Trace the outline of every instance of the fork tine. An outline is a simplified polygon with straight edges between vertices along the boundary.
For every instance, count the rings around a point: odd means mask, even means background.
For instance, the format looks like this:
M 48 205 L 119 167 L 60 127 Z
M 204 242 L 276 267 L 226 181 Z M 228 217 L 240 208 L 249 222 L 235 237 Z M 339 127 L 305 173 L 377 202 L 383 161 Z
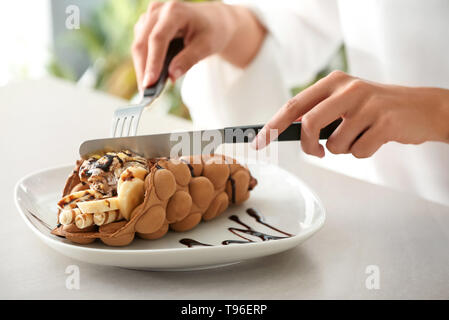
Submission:
M 135 117 L 133 114 L 128 120 L 129 124 L 128 126 L 127 135 L 129 136 L 136 135 L 132 133 L 133 125 L 133 121 Z
M 126 117 L 122 117 L 118 119 L 118 122 L 116 134 L 115 136 L 117 137 L 121 137 L 123 132 L 124 122 L 126 119 Z
M 131 126 L 130 132 L 131 130 L 130 135 L 134 135 L 133 136 L 137 135 L 137 131 L 139 122 L 140 120 L 141 112 L 137 114 L 133 116 L 134 117 L 130 120 L 132 121 L 130 128 Z
M 161 73 L 156 83 L 144 90 L 139 104 L 133 106 L 117 109 L 114 114 L 114 118 L 111 131 L 113 137 L 120 137 L 125 135 L 130 136 L 130 135 L 135 136 L 137 133 L 138 126 L 143 109 L 154 101 L 161 93 L 165 86 L 168 76 L 168 68 L 172 60 L 177 54 L 183 50 L 184 46 L 184 38 L 174 38 L 169 44 Z
M 116 132 L 119 118 L 117 116 L 115 112 L 114 115 L 112 122 L 111 129 L 111 136 L 114 137 L 115 137 Z
M 123 119 L 123 124 L 122 131 L 120 136 L 122 137 L 126 136 L 129 136 L 130 123 L 131 117 L 132 116 L 128 115 Z
M 124 123 L 122 133 L 121 137 L 122 136 L 129 136 L 131 125 L 131 123 L 133 116 L 132 114 L 126 117 L 125 116 Z
M 137 133 L 138 126 L 142 112 L 144 108 L 136 108 L 135 112 L 134 112 L 130 118 L 129 127 L 129 131 L 128 135 L 130 136 L 134 136 L 138 134 Z
M 118 109 L 115 111 L 111 129 L 111 136 L 116 137 L 131 136 L 136 135 L 141 114 L 144 108 L 143 106 L 137 106 L 133 107 L 129 107 Z

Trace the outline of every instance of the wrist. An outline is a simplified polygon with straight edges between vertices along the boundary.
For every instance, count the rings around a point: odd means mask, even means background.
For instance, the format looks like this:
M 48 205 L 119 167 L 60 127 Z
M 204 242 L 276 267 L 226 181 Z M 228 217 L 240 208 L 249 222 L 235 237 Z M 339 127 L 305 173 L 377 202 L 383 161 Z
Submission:
M 449 90 L 445 90 L 446 92 L 444 102 L 442 108 L 441 106 L 442 111 L 443 127 L 443 141 L 447 143 L 449 143 Z
M 231 38 L 225 47 L 219 54 L 223 58 L 232 64 L 240 68 L 244 68 L 251 63 L 251 62 L 257 54 L 262 44 L 266 34 L 266 29 L 252 12 L 251 10 L 243 6 L 223 4 L 224 8 L 229 16 L 230 21 L 232 25 L 232 33 Z
M 436 103 L 437 106 L 435 116 L 435 127 L 438 133 L 438 141 L 449 143 L 449 90 L 443 89 L 435 89 L 437 98 Z

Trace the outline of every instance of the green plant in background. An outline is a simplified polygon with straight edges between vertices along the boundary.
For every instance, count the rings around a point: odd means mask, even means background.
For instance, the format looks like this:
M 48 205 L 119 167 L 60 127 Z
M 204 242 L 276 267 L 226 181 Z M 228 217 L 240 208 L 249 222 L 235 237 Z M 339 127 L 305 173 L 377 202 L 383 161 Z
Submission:
M 87 53 L 91 70 L 95 76 L 95 88 L 126 99 L 132 98 L 137 92 L 136 78 L 132 61 L 130 49 L 134 35 L 134 25 L 141 14 L 145 12 L 151 0 L 107 0 L 93 12 L 87 21 L 83 22 L 77 32 L 66 32 L 61 39 L 57 39 L 75 50 L 82 50 Z M 186 118 L 190 118 L 188 111 L 180 97 L 179 86 L 170 84 L 164 93 L 171 103 L 170 113 Z M 64 65 L 54 57 L 46 68 L 51 75 L 75 81 L 75 76 L 69 66 Z
M 67 32 L 58 40 L 73 49 L 86 52 L 89 59 L 89 64 L 95 76 L 94 88 L 128 99 L 132 97 L 137 90 L 136 80 L 130 55 L 130 48 L 133 38 L 133 27 L 141 13 L 146 10 L 149 0 L 133 0 L 129 1 L 117 0 L 110 0 L 103 2 L 75 32 Z M 74 79 L 69 66 L 65 66 L 54 57 L 47 70 L 54 75 L 68 79 Z
M 69 67 L 65 66 L 62 64 L 53 56 L 50 60 L 46 67 L 48 72 L 52 75 L 61 78 L 66 79 L 71 81 L 75 81 L 76 79 L 75 73 Z

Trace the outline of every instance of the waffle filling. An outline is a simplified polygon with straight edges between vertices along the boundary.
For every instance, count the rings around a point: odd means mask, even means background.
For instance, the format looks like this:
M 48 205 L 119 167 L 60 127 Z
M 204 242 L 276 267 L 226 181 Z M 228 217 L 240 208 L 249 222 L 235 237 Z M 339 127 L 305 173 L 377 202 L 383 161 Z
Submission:
M 91 189 L 99 192 L 105 196 L 117 196 L 117 183 L 120 176 L 128 167 L 140 167 L 148 170 L 148 164 L 146 159 L 136 155 L 129 151 L 122 151 L 120 152 L 109 152 L 102 156 L 93 156 L 83 162 L 79 170 L 79 175 L 80 181 L 88 184 Z

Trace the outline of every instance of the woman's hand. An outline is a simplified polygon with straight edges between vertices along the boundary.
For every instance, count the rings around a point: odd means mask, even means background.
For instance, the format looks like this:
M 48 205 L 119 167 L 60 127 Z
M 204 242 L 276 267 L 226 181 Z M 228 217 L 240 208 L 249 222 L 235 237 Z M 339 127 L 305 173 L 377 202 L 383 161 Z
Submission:
M 255 56 L 264 38 L 265 30 L 254 16 L 247 8 L 222 4 L 217 2 L 196 4 L 171 1 L 173 2 L 150 2 L 147 12 L 142 14 L 135 26 L 135 37 L 132 48 L 132 52 L 139 88 L 145 88 L 156 82 L 160 74 L 167 49 L 170 41 L 176 37 L 184 37 L 184 48 L 172 61 L 169 67 L 169 75 L 172 80 L 176 80 L 201 59 L 213 54 L 218 54 L 231 63 L 239 67 L 245 67 Z
M 252 144 L 257 148 L 262 148 L 276 138 L 277 134 L 270 134 L 270 129 L 277 129 L 279 134 L 286 129 L 291 123 L 301 117 L 302 122 L 301 141 L 303 151 L 309 154 L 321 157 L 325 154 L 323 146 L 319 142 L 319 133 L 322 128 L 339 118 L 344 119 L 327 141 L 326 146 L 329 151 L 335 154 L 351 153 L 358 158 L 370 157 L 384 144 L 391 141 L 407 144 L 418 144 L 428 141 L 440 141 L 449 143 L 449 90 L 434 88 L 417 88 L 378 84 L 350 76 L 340 71 L 335 71 L 287 102 L 264 127 Z

